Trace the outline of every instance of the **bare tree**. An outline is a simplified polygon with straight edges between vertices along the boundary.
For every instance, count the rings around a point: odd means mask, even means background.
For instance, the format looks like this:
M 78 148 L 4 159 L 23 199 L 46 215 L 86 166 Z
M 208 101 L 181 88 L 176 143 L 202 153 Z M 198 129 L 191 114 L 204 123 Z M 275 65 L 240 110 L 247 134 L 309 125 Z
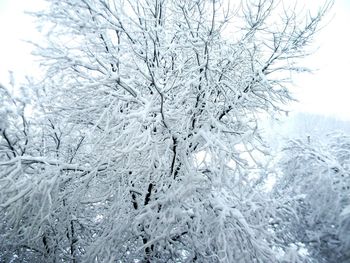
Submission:
M 36 201 L 34 187 L 17 190 L 1 196 L 1 208 L 13 235 L 40 248 L 47 259 L 104 262 L 131 262 L 136 260 L 144 262 L 279 262 L 275 248 L 282 245 L 277 242 L 269 228 L 271 219 L 278 217 L 278 204 L 261 193 L 258 184 L 252 184 L 255 173 L 252 164 L 254 153 L 263 149 L 260 139 L 257 114 L 280 110 L 280 106 L 291 99 L 288 89 L 289 75 L 292 71 L 305 71 L 296 63 L 305 56 L 321 19 L 331 6 L 329 1 L 314 15 L 310 14 L 298 16 L 297 9 L 290 9 L 275 1 L 243 1 L 233 6 L 229 1 L 201 0 L 113 0 L 50 0 L 48 11 L 37 14 L 49 27 L 47 46 L 39 48 L 38 52 L 44 58 L 47 71 L 42 87 L 48 99 L 41 102 L 46 115 L 51 117 L 48 122 L 54 148 L 42 155 L 8 156 L 0 165 L 6 169 L 1 175 L 3 180 L 25 183 L 34 174 L 27 169 L 35 169 L 35 178 L 45 185 L 37 191 L 50 198 L 48 205 Z M 34 203 L 40 211 L 39 215 L 22 208 L 21 213 L 14 213 L 18 207 L 32 207 Z M 11 217 L 22 222 L 22 229 L 12 222 Z M 70 147 L 70 154 L 61 154 Z

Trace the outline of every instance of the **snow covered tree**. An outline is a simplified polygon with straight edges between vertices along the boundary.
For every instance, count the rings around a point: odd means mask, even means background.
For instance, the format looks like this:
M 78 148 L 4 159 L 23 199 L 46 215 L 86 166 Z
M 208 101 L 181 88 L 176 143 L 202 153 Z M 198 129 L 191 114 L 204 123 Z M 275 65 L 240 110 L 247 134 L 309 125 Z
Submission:
M 324 141 L 320 141 L 313 137 L 309 137 L 305 140 L 290 140 L 284 148 L 284 154 L 281 161 L 282 175 L 275 188 L 277 193 L 285 197 L 290 198 L 290 204 L 294 207 L 297 212 L 297 219 L 284 220 L 284 227 L 289 224 L 289 229 L 292 233 L 289 237 L 288 242 L 301 242 L 307 245 L 307 249 L 317 260 L 317 262 L 349 262 L 350 254 L 350 168 L 350 136 L 341 134 L 330 134 Z M 285 230 L 282 237 L 288 237 Z
M 48 126 L 44 136 L 53 139 L 33 148 L 45 150 L 12 156 L 7 153 L 2 158 L 1 186 L 8 189 L 0 195 L 0 207 L 7 229 L 0 234 L 9 241 L 1 247 L 7 248 L 17 242 L 46 261 L 127 262 L 282 262 L 273 249 L 279 244 L 270 230 L 271 219 L 279 216 L 279 206 L 260 192 L 259 180 L 253 180 L 258 174 L 251 168 L 255 153 L 263 149 L 260 139 L 257 113 L 280 110 L 280 104 L 291 100 L 287 85 L 291 71 L 305 71 L 297 62 L 308 54 L 308 47 L 330 3 L 326 3 L 317 13 L 297 15 L 297 10 L 289 8 L 276 1 L 242 1 L 234 6 L 228 1 L 206 0 L 49 0 L 47 10 L 36 15 L 44 21 L 48 32 L 48 46 L 38 48 L 38 52 L 43 58 L 47 73 L 40 89 L 40 106 Z
M 81 145 L 83 138 L 73 141 L 77 136 L 73 138 L 73 134 L 65 123 L 60 125 L 53 115 L 46 114 L 41 105 L 39 90 L 30 83 L 30 87 L 19 88 L 15 85 L 10 89 L 0 86 L 1 110 L 0 164 L 1 170 L 0 197 L 1 201 L 0 208 L 1 225 L 0 232 L 0 262 L 11 262 L 14 256 L 20 258 L 21 262 L 31 262 L 36 261 L 40 258 L 49 256 L 55 246 L 47 242 L 53 235 L 60 244 L 71 243 L 72 239 L 66 241 L 61 237 L 67 235 L 67 229 L 71 229 L 68 214 L 69 207 L 65 202 L 68 186 L 65 180 L 57 180 L 58 176 L 63 176 L 62 171 L 76 170 L 78 168 L 71 164 Z M 54 209 L 55 213 L 50 221 L 48 214 Z

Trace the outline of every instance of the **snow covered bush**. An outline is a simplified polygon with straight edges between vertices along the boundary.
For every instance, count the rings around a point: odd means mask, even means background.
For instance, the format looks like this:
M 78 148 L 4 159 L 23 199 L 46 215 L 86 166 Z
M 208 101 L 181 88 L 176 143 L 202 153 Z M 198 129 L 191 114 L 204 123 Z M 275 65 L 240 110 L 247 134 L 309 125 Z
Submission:
M 282 175 L 275 187 L 278 194 L 290 199 L 291 204 L 297 212 L 297 216 L 298 220 L 292 220 L 291 227 L 293 233 L 289 241 L 294 240 L 307 244 L 307 248 L 319 262 L 348 262 L 349 258 L 350 245 L 350 230 L 349 226 L 350 220 L 349 214 L 350 196 L 350 136 L 342 134 L 329 134 L 323 142 L 311 136 L 304 140 L 290 140 L 283 150 L 283 157 L 280 164 Z

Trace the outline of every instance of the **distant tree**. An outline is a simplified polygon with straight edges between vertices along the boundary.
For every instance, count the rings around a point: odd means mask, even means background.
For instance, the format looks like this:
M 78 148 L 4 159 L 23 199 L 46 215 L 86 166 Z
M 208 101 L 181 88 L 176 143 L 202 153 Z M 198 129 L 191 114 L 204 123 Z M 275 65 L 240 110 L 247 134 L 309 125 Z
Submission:
M 305 140 L 291 140 L 283 150 L 284 154 L 281 163 L 282 176 L 276 185 L 276 192 L 285 197 L 290 198 L 290 204 L 296 208 L 298 220 L 290 220 L 290 229 L 292 233 L 289 237 L 288 242 L 301 242 L 307 245 L 307 249 L 317 260 L 317 262 L 349 262 L 350 258 L 350 141 L 350 135 L 331 134 L 321 141 L 314 137 L 310 136 Z M 283 237 L 288 237 L 285 230 Z
M 5 249 L 24 247 L 45 261 L 102 262 L 283 262 L 274 249 L 283 244 L 276 241 L 271 230 L 271 220 L 279 218 L 282 207 L 261 192 L 262 180 L 253 179 L 260 174 L 251 169 L 255 152 L 263 150 L 259 134 L 257 113 L 280 110 L 280 104 L 291 100 L 287 85 L 291 71 L 305 71 L 297 62 L 308 54 L 308 47 L 318 29 L 319 23 L 331 4 L 327 3 L 314 15 L 297 15 L 297 9 L 290 9 L 275 1 L 243 1 L 234 6 L 227 1 L 191 0 L 50 0 L 47 11 L 37 14 L 49 29 L 47 47 L 38 47 L 38 53 L 44 58 L 47 71 L 45 78 L 37 93 L 37 100 L 43 120 L 40 127 L 41 141 L 24 154 L 14 154 L 3 135 L 1 143 L 5 145 L 1 158 L 1 184 L 0 207 L 4 222 L 1 235 Z

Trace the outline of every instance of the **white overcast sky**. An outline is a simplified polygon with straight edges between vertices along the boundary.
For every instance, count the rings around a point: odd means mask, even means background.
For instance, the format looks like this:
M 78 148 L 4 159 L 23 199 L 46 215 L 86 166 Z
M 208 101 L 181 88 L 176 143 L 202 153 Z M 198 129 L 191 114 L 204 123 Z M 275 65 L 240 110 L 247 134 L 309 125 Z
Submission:
M 319 34 L 315 46 L 320 48 L 312 57 L 307 59 L 306 63 L 312 67 L 320 69 L 310 75 L 303 74 L 295 79 L 297 86 L 294 90 L 295 95 L 299 102 L 291 105 L 292 110 L 322 114 L 334 116 L 343 119 L 350 120 L 350 4 L 350 0 L 335 0 L 335 5 L 328 19 L 329 20 L 333 17 L 329 24 Z M 31 51 L 31 46 L 27 44 L 22 40 L 27 40 L 36 41 L 40 35 L 35 31 L 36 26 L 32 18 L 24 14 L 24 10 L 40 9 L 42 5 L 42 0 L 0 0 L 0 83 L 8 84 L 8 70 L 14 71 L 16 79 L 22 79 L 26 75 L 34 75 L 38 72 L 34 57 L 30 55 Z M 297 0 L 302 4 L 312 1 L 312 5 L 319 2 L 321 4 L 323 0 Z

